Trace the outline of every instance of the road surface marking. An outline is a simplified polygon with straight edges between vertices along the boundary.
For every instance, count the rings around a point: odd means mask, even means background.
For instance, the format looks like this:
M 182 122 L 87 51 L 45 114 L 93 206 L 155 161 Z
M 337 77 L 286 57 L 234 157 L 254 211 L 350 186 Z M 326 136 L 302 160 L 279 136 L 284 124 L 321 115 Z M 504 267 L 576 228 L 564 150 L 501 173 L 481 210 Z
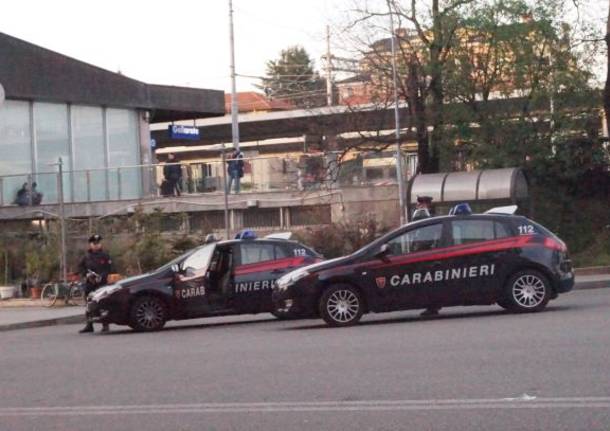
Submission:
M 76 416 L 154 414 L 179 414 L 190 413 L 195 414 L 218 413 L 244 413 L 349 412 L 396 411 L 457 410 L 492 409 L 550 409 L 599 408 L 610 409 L 610 397 L 566 397 L 560 398 L 457 399 L 433 400 L 379 400 L 357 401 L 265 402 L 178 404 L 121 405 L 89 406 L 8 407 L 0 407 L 0 417 L 19 416 Z

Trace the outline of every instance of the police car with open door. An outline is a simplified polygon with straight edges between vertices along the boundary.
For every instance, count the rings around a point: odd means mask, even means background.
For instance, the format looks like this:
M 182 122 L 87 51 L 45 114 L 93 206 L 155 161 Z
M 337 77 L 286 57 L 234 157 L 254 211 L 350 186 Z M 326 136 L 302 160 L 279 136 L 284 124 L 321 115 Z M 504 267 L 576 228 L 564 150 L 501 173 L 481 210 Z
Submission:
M 115 284 L 104 287 L 92 293 L 88 298 L 87 311 L 92 321 L 127 325 L 137 330 L 146 331 L 158 330 L 170 319 L 176 320 L 235 314 L 270 312 L 279 318 L 292 317 L 286 310 L 274 307 L 271 298 L 272 288 L 277 278 L 299 267 L 321 261 L 321 256 L 310 248 L 295 241 L 277 238 L 256 239 L 251 235 L 243 235 L 243 239 L 214 242 L 195 248 L 154 271 L 146 274 L 125 279 Z
M 364 313 L 453 306 L 498 304 L 506 309 L 517 312 L 539 311 L 561 293 L 570 291 L 574 284 L 574 276 L 566 245 L 559 238 L 537 223 L 522 216 L 492 213 L 472 215 L 468 207 L 450 216 L 432 217 L 410 223 L 389 233 L 350 255 L 301 268 L 284 276 L 277 281 L 273 296 L 276 306 L 287 307 L 294 311 L 316 313 L 332 326 L 347 326 L 357 323 Z

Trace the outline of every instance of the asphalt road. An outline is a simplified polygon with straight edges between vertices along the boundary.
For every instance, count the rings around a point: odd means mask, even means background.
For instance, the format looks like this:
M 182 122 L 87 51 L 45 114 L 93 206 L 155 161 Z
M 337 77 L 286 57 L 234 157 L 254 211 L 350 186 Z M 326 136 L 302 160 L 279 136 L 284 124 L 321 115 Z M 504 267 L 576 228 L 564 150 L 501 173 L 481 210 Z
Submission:
M 415 311 L 366 316 L 357 328 L 327 329 L 317 320 L 279 322 L 267 315 L 177 322 L 158 334 L 136 334 L 114 326 L 111 334 L 78 335 L 75 325 L 0 332 L 0 431 L 9 430 L 351 430 L 610 430 L 610 289 L 575 291 L 552 302 L 546 312 L 526 315 L 508 315 L 495 306 L 445 309 L 437 320 L 421 320 Z

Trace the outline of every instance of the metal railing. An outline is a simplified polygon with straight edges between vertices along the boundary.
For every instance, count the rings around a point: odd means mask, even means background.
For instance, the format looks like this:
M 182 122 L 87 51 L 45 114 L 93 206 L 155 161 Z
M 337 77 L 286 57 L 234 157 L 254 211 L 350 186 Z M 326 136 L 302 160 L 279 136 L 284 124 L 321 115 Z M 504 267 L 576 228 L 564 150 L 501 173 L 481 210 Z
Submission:
M 33 206 L 59 203 L 59 183 L 63 188 L 63 198 L 66 203 L 81 203 L 105 201 L 156 198 L 176 195 L 222 194 L 224 190 L 223 171 L 226 167 L 221 160 L 169 163 L 75 170 L 64 170 L 61 182 L 58 172 L 29 173 L 0 176 L 0 206 Z M 331 190 L 348 186 L 367 186 L 396 183 L 395 166 L 392 160 L 380 159 L 369 167 L 365 163 L 352 161 L 337 163 L 323 156 L 295 157 L 265 157 L 243 158 L 243 176 L 239 178 L 241 194 L 280 191 L 302 191 Z M 164 168 L 179 164 L 181 175 L 178 180 L 165 178 Z M 229 193 L 235 193 L 235 179 Z

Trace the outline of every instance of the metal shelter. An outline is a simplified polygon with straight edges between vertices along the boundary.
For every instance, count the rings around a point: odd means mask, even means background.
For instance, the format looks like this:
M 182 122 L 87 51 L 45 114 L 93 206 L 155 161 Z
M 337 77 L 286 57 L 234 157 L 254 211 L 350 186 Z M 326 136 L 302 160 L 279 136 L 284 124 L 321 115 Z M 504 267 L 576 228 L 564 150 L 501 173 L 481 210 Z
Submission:
M 461 202 L 468 202 L 475 208 L 492 206 L 504 204 L 516 204 L 527 212 L 530 210 L 528 183 L 525 173 L 519 168 L 504 168 L 500 169 L 477 170 L 468 172 L 456 172 L 429 174 L 419 174 L 412 178 L 409 184 L 407 192 L 407 203 L 410 215 L 415 205 L 418 196 L 428 196 L 432 198 L 432 204 L 437 214 L 443 209 Z

